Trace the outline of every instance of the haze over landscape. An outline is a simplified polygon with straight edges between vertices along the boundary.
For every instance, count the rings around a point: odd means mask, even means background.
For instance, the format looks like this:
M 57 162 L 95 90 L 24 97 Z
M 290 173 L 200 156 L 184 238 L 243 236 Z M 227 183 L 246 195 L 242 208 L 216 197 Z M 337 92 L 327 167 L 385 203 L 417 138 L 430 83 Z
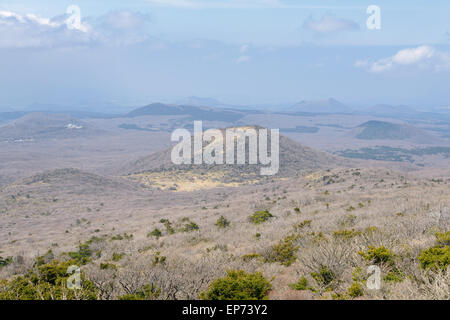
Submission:
M 368 3 L 354 0 L 333 1 L 247 0 L 215 0 L 57 1 L 2 0 L 0 10 L 0 300 L 42 299 L 167 300 L 190 299 L 293 299 L 450 299 L 450 19 L 450 3 L 438 0 L 431 7 L 426 1 L 379 1 L 381 28 L 369 28 Z M 232 129 L 248 130 L 279 129 L 279 171 L 269 177 L 260 174 L 261 164 L 174 164 L 171 158 L 174 142 L 171 136 L 176 129 L 186 129 L 193 135 L 194 121 L 202 121 L 203 129 Z M 81 289 L 71 290 L 66 285 L 68 266 L 79 265 L 84 283 Z M 382 287 L 369 289 L 368 267 L 380 268 Z M 221 292 L 220 281 L 232 281 L 242 278 L 234 292 Z M 215 143 L 204 140 L 201 151 Z

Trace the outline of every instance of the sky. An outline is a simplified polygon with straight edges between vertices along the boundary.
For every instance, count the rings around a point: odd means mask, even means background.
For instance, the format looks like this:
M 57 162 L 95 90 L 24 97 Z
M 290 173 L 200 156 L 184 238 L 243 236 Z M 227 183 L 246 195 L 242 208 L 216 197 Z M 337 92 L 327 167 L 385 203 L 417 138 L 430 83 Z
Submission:
M 345 0 L 335 1 L 313 0 L 187 0 L 0 0 L 0 111 L 20 110 L 38 105 L 52 105 L 63 108 L 95 110 L 146 105 L 154 101 L 173 102 L 190 96 L 211 97 L 233 105 L 288 105 L 303 100 L 334 98 L 355 107 L 379 104 L 405 104 L 424 109 L 450 105 L 450 2 L 446 0 L 423 1 L 407 0 Z

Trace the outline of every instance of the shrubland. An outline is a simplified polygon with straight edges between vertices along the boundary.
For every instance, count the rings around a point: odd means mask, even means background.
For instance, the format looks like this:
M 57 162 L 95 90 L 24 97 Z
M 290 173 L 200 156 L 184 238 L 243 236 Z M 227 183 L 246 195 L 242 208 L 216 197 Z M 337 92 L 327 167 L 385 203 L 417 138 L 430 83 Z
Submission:
M 44 254 L 25 257 L 3 253 L 0 262 L 0 299 L 118 299 L 141 300 L 166 299 L 437 299 L 450 300 L 450 247 L 450 178 L 437 184 L 427 179 L 415 179 L 379 169 L 374 170 L 337 169 L 307 174 L 280 182 L 269 183 L 245 188 L 245 192 L 226 189 L 229 194 L 225 197 L 222 190 L 211 195 L 210 202 L 200 202 L 187 206 L 155 210 L 153 215 L 147 214 L 135 225 L 117 225 L 108 230 L 99 226 L 73 243 L 70 250 L 64 250 L 58 246 L 46 249 Z M 73 291 L 67 288 L 67 267 L 77 265 L 81 269 L 82 289 Z M 369 272 L 371 265 L 380 269 L 381 285 L 380 289 L 370 289 L 367 284 L 373 274 Z

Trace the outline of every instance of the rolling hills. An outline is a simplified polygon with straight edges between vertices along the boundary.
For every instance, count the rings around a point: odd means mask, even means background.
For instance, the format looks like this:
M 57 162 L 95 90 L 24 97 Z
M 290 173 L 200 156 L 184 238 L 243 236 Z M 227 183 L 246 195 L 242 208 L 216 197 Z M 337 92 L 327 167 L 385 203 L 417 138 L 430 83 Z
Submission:
M 364 123 L 353 129 L 351 134 L 358 139 L 365 140 L 410 140 L 417 143 L 432 144 L 437 139 L 423 130 L 408 124 L 401 124 L 382 121 L 377 121 L 373 120 Z
M 39 112 L 37 113 L 31 113 L 1 126 L 0 127 L 0 140 L 5 141 L 37 140 L 40 139 L 57 139 L 83 137 L 102 134 L 102 130 L 97 129 L 86 123 L 68 115 L 62 114 L 52 114 Z

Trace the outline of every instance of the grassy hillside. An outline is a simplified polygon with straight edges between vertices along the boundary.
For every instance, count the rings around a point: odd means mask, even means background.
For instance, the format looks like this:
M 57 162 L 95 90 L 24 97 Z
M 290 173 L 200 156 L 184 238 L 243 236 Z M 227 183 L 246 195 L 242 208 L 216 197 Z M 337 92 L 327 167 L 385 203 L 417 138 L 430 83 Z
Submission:
M 21 219 L 27 214 L 26 210 L 2 213 L 7 228 L 0 238 L 3 250 L 0 271 L 0 298 L 40 298 L 36 290 L 42 290 L 47 298 L 58 298 L 66 276 L 61 270 L 69 263 L 80 264 L 84 280 L 83 291 L 70 299 L 183 299 L 216 298 L 214 288 L 218 281 L 233 281 L 232 277 L 246 279 L 264 287 L 261 298 L 280 299 L 449 299 L 449 230 L 450 224 L 449 179 L 424 180 L 386 170 L 335 169 L 323 171 L 260 186 L 250 186 L 190 194 L 162 193 L 153 195 L 150 203 L 148 197 L 116 196 L 116 201 L 104 195 L 98 196 L 97 201 L 106 203 L 104 208 L 94 213 L 74 214 L 80 220 L 79 224 L 69 227 L 56 221 L 54 216 L 41 216 L 53 231 L 51 242 L 39 241 L 39 236 L 24 236 L 36 232 L 31 228 L 36 218 Z M 380 267 L 382 286 L 380 290 L 369 290 L 366 285 L 370 265 Z M 23 241 L 35 241 L 31 256 L 12 250 L 23 247 Z M 54 269 L 59 281 L 49 283 L 45 275 Z M 27 281 L 33 273 L 40 278 L 39 286 Z M 166 206 L 157 206 L 160 197 L 168 197 Z M 119 202 L 122 206 L 116 214 L 111 211 Z M 234 298 L 240 292 L 228 292 Z M 18 291 L 23 284 L 28 290 Z M 201 201 L 186 202 L 187 198 Z M 21 225 L 11 226 L 12 220 Z M 138 203 L 148 203 L 141 208 Z

